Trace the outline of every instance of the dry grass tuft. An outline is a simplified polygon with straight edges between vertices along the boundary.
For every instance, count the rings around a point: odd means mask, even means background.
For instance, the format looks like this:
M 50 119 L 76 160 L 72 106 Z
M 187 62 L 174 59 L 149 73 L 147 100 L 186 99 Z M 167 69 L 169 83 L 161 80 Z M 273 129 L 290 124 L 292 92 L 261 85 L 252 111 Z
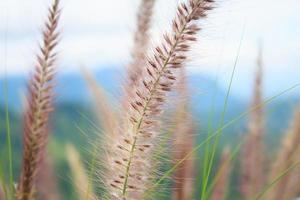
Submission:
M 230 155 L 230 148 L 225 148 L 222 153 L 221 158 L 216 176 L 216 181 L 213 188 L 212 194 L 210 200 L 225 200 L 226 198 L 228 187 L 229 187 L 230 175 L 232 169 L 232 165 Z
M 93 190 L 90 182 L 82 162 L 79 154 L 73 145 L 69 144 L 66 147 L 66 151 L 69 165 L 71 169 L 73 177 L 73 183 L 76 188 L 77 193 L 79 197 L 79 199 L 84 200 L 84 199 L 89 200 L 97 200 L 96 196 L 93 192 Z
M 131 51 L 131 55 L 132 59 L 128 66 L 127 71 L 127 75 L 124 86 L 124 96 L 121 100 L 122 105 L 125 113 L 127 109 L 129 109 L 130 105 L 126 99 L 130 98 L 134 96 L 134 92 L 133 88 L 138 86 L 139 81 L 142 77 L 143 68 L 146 64 L 146 54 L 149 47 L 149 42 L 150 38 L 149 33 L 151 25 L 151 20 L 153 15 L 153 11 L 155 3 L 155 0 L 141 0 L 138 10 L 137 17 L 137 25 L 136 30 L 134 36 L 134 41 L 133 46 Z
M 117 128 L 116 130 L 118 120 L 115 111 L 109 102 L 107 98 L 107 94 L 105 90 L 97 81 L 93 76 L 87 69 L 83 68 L 82 69 L 82 73 L 86 81 L 93 98 L 95 105 L 96 114 L 100 125 L 103 130 L 104 133 L 107 134 L 112 137 L 115 137 L 117 133 Z
M 282 145 L 277 155 L 277 158 L 271 170 L 270 177 L 270 181 L 274 180 L 277 176 L 292 165 L 300 160 L 300 145 L 299 147 L 300 139 L 300 106 L 296 112 L 293 122 L 290 129 L 285 137 L 282 141 Z M 267 199 L 274 200 L 288 200 L 296 198 L 298 193 L 300 192 L 299 179 L 300 181 L 300 168 L 296 167 L 295 169 L 281 179 L 268 193 Z
M 174 163 L 176 163 L 184 158 L 188 153 L 192 151 L 194 145 L 195 137 L 195 126 L 193 122 L 193 118 L 189 112 L 188 89 L 185 72 L 185 68 L 182 68 L 180 75 L 179 87 L 178 91 L 179 94 L 177 106 L 175 111 L 175 115 L 174 126 L 172 131 L 173 147 L 173 159 Z M 173 180 L 174 182 L 172 194 L 172 199 L 175 200 L 187 199 L 191 199 L 193 193 L 193 189 L 195 174 L 195 169 L 194 156 L 192 156 L 187 159 L 178 167 L 174 173 Z
M 155 0 L 142 0 L 140 5 L 138 9 L 137 20 L 137 30 L 135 31 L 134 40 L 134 45 L 132 51 L 132 60 L 130 64 L 129 63 L 128 74 L 129 83 L 128 81 L 129 88 L 127 88 L 129 91 L 133 88 L 131 87 L 137 84 L 142 72 L 142 66 L 145 65 L 145 55 L 147 48 L 148 50 L 149 42 L 149 31 L 151 24 L 151 19 L 153 14 L 153 10 L 155 2 Z
M 43 170 L 39 170 L 39 174 L 37 178 L 37 192 L 40 200 L 59 200 L 60 198 L 59 191 L 57 183 L 57 176 L 55 172 L 53 160 L 49 153 L 47 152 L 44 159 L 41 162 L 40 168 Z
M 178 71 L 182 66 L 186 58 L 186 52 L 189 51 L 191 43 L 196 41 L 196 34 L 200 29 L 197 25 L 197 21 L 202 18 L 206 17 L 206 12 L 212 9 L 213 0 L 191 0 L 186 4 L 181 4 L 178 8 L 176 19 L 173 22 L 172 33 L 164 35 L 164 40 L 161 45 L 155 48 L 155 52 L 148 60 L 143 72 L 143 77 L 136 88 L 133 88 L 133 96 L 126 101 L 131 105 L 124 117 L 124 121 L 120 129 L 120 137 L 110 143 L 110 150 L 108 158 L 108 171 L 106 179 L 107 187 L 113 199 L 141 199 L 145 192 L 150 186 L 153 179 L 153 164 L 151 158 L 151 153 L 157 139 L 158 132 L 157 129 L 159 124 L 157 119 L 163 111 L 162 108 L 166 100 L 166 94 L 173 89 Z
M 44 149 L 46 145 L 48 134 L 48 128 L 47 126 L 49 115 L 53 109 L 52 105 L 53 97 L 53 82 L 56 58 L 55 47 L 57 46 L 59 33 L 57 31 L 58 22 L 60 14 L 59 5 L 59 0 L 55 0 L 52 6 L 49 10 L 48 20 L 46 23 L 43 33 L 43 43 L 40 49 L 41 53 L 37 57 L 37 62 L 35 71 L 29 83 L 29 90 L 28 105 L 24 115 L 23 158 L 21 175 L 17 190 L 17 200 L 30 200 L 35 199 L 36 185 L 36 179 L 43 155 Z
M 184 3 L 179 4 L 170 32 L 163 35 L 161 44 L 149 51 L 150 36 L 150 30 L 155 0 L 141 0 L 137 16 L 137 26 L 134 37 L 134 44 L 132 50 L 132 59 L 128 66 L 127 79 L 124 85 L 124 96 L 120 103 L 122 108 L 120 114 L 110 103 L 105 90 L 97 82 L 91 73 L 83 68 L 82 72 L 95 102 L 97 116 L 104 133 L 100 145 L 96 142 L 94 151 L 91 171 L 93 172 L 95 162 L 99 161 L 100 165 L 96 172 L 100 177 L 100 184 L 93 187 L 93 181 L 85 169 L 79 154 L 71 144 L 66 145 L 66 153 L 79 200 L 98 200 L 95 190 L 105 185 L 101 199 L 118 200 L 143 200 L 156 199 L 164 194 L 164 188 L 160 187 L 158 192 L 154 190 L 166 182 L 166 186 L 173 183 L 172 188 L 167 188 L 167 192 L 171 192 L 171 200 L 186 200 L 193 199 L 195 171 L 194 155 L 188 156 L 198 150 L 207 140 L 193 148 L 196 140 L 194 119 L 189 109 L 189 90 L 187 85 L 185 64 L 192 44 L 197 41 L 197 35 L 201 29 L 198 22 L 206 17 L 208 11 L 213 9 L 215 0 L 188 0 Z M 20 178 L 16 191 L 16 200 L 56 200 L 60 199 L 52 161 L 47 152 L 47 146 L 49 131 L 49 117 L 53 110 L 54 91 L 53 91 L 57 57 L 56 50 L 59 38 L 58 23 L 60 16 L 59 0 L 53 0 L 43 32 L 43 38 L 34 72 L 28 84 L 28 95 L 24 112 L 23 149 L 23 157 Z M 256 74 L 252 104 L 253 109 L 250 116 L 247 133 L 242 148 L 240 163 L 240 190 L 243 199 L 248 200 L 258 194 L 257 199 L 266 194 L 268 200 L 294 200 L 300 192 L 300 166 L 294 168 L 286 174 L 281 174 L 300 160 L 300 106 L 296 112 L 291 126 L 283 140 L 275 162 L 266 178 L 266 156 L 264 145 L 265 123 L 262 92 L 263 72 L 262 53 L 261 48 L 257 60 L 258 69 Z M 216 176 L 207 192 L 212 200 L 226 200 L 233 165 L 229 147 L 225 148 L 221 156 Z M 163 113 L 168 106 L 167 101 L 177 88 L 178 92 L 174 121 L 167 123 L 164 127 L 172 126 L 172 138 L 165 136 L 160 125 L 163 121 Z M 5 200 L 8 193 L 5 183 L 0 183 L 0 200 Z M 165 165 L 161 167 L 162 163 L 171 158 L 175 165 L 168 170 Z M 221 129 L 225 128 L 243 117 L 246 111 Z M 173 171 L 172 181 L 165 180 Z M 164 154 L 165 146 L 170 147 L 167 155 Z M 201 199 L 206 199 L 206 195 L 202 195 Z M 10 137 L 7 142 L 10 147 Z M 162 138 L 166 139 L 162 145 Z M 205 156 L 210 155 L 209 150 Z M 3 174 L 3 179 L 8 178 Z
M 265 183 L 265 168 L 264 139 L 263 141 L 264 133 L 264 108 L 259 106 L 255 111 L 251 113 L 249 122 L 248 127 L 248 134 L 246 135 L 245 142 L 242 148 L 241 157 L 241 192 L 245 200 L 252 198 L 254 194 L 256 194 L 261 190 Z M 258 68 L 256 75 L 254 90 L 254 97 L 252 105 L 253 107 L 257 107 L 258 105 L 262 105 L 263 101 L 262 96 L 262 54 L 260 50 L 257 62 Z

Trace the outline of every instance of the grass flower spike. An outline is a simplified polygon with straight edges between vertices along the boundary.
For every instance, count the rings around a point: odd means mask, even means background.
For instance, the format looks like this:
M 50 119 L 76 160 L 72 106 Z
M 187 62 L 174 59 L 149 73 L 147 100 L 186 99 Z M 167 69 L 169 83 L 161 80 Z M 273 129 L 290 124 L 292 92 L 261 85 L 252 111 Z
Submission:
M 113 199 L 126 199 L 131 200 L 138 199 L 142 199 L 144 193 L 150 186 L 154 178 L 153 165 L 151 161 L 151 153 L 156 141 L 158 133 L 157 129 L 159 125 L 157 119 L 161 114 L 166 98 L 167 93 L 173 89 L 179 68 L 181 68 L 186 60 L 186 53 L 189 51 L 191 42 L 195 42 L 197 33 L 200 29 L 197 24 L 198 19 L 206 17 L 206 12 L 212 9 L 213 0 L 189 0 L 187 4 L 181 4 L 178 8 L 176 19 L 173 21 L 172 32 L 164 35 L 163 43 L 154 49 L 154 54 L 148 58 L 144 69 L 143 76 L 134 90 L 133 96 L 127 100 L 131 106 L 128 110 L 125 116 L 124 122 L 120 128 L 120 137 L 110 143 L 111 149 L 109 157 L 109 170 L 105 181 Z
M 245 199 L 252 199 L 253 195 L 258 193 L 265 184 L 265 169 L 264 144 L 264 107 L 260 107 L 251 114 L 248 126 L 248 132 L 245 139 L 245 143 L 243 145 L 241 155 L 241 193 Z M 257 60 L 258 70 L 256 74 L 255 84 L 254 89 L 254 96 L 252 106 L 255 107 L 262 104 L 263 101 L 262 96 L 262 73 L 262 53 L 260 49 L 259 55 Z
M 282 145 L 278 153 L 274 164 L 272 167 L 270 174 L 270 182 L 277 176 L 292 165 L 300 160 L 300 156 L 299 155 L 300 149 L 299 145 L 300 141 L 300 109 L 299 107 L 295 113 L 293 122 L 291 127 L 282 141 Z M 293 199 L 297 197 L 298 192 L 300 191 L 299 182 L 299 178 L 300 170 L 298 165 L 292 172 L 288 174 L 279 181 L 268 193 L 267 198 L 273 200 L 289 199 Z
M 211 200 L 225 200 L 228 190 L 230 182 L 230 176 L 232 168 L 232 164 L 230 156 L 230 148 L 225 148 L 222 153 L 220 161 L 218 170 L 216 174 L 216 177 L 212 192 L 210 199 Z
M 43 154 L 46 145 L 48 133 L 48 121 L 49 115 L 53 109 L 52 103 L 53 99 L 53 81 L 55 70 L 56 55 L 55 48 L 58 43 L 58 37 L 59 35 L 57 31 L 58 22 L 60 14 L 59 5 L 59 0 L 55 0 L 52 6 L 49 10 L 48 20 L 43 33 L 43 43 L 40 49 L 41 53 L 37 57 L 37 64 L 33 75 L 29 83 L 29 92 L 27 102 L 28 104 L 24 116 L 23 155 L 22 170 L 19 184 L 17 190 L 17 200 L 31 200 L 35 199 L 36 185 L 36 179 Z
M 129 63 L 128 76 L 129 80 L 128 85 L 131 86 L 135 86 L 137 83 L 140 77 L 141 77 L 142 67 L 145 63 L 146 50 L 148 49 L 149 43 L 149 31 L 151 24 L 151 20 L 153 13 L 153 11 L 155 0 L 142 0 L 141 4 L 139 7 L 139 11 L 137 15 L 137 30 L 135 31 L 134 40 L 134 45 L 132 51 L 132 60 L 130 64 Z M 127 89 L 131 89 L 130 87 Z
M 190 152 L 191 152 L 194 146 L 196 128 L 194 123 L 192 114 L 189 111 L 189 99 L 190 95 L 186 78 L 186 69 L 181 67 L 181 72 L 178 81 L 178 101 L 176 106 L 174 116 L 175 114 L 174 126 L 172 130 L 172 137 L 173 143 L 172 149 L 173 155 L 172 159 L 175 164 L 182 159 Z M 196 174 L 195 171 L 195 156 L 192 156 L 186 160 L 175 170 L 173 178 L 174 179 L 173 183 L 172 200 L 191 199 L 193 192 L 194 178 Z

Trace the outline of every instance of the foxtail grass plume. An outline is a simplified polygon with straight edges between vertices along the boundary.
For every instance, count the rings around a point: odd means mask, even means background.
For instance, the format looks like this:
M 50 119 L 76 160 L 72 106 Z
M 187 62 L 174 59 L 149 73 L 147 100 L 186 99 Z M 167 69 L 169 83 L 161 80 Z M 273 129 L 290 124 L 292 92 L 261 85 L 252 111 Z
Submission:
M 172 150 L 173 156 L 172 160 L 175 163 L 183 159 L 188 153 L 192 151 L 194 145 L 195 137 L 195 127 L 192 116 L 188 109 L 189 105 L 189 92 L 186 77 L 185 68 L 181 68 L 180 78 L 178 81 L 178 102 L 176 106 L 174 116 L 175 114 L 174 126 L 172 130 L 172 137 L 173 143 Z M 191 156 L 182 163 L 175 171 L 173 176 L 174 184 L 173 183 L 172 200 L 191 199 L 193 192 L 194 179 L 195 175 L 195 171 L 194 167 L 195 165 L 194 160 L 194 156 Z
M 79 154 L 73 145 L 67 143 L 66 150 L 69 166 L 71 169 L 73 179 L 73 183 L 76 189 L 78 196 L 80 200 L 97 200 L 97 198 L 95 194 L 94 193 L 91 181 L 90 181 L 82 162 Z
M 261 190 L 264 185 L 266 180 L 265 173 L 265 160 L 264 139 L 264 108 L 261 106 L 263 102 L 262 95 L 262 82 L 263 78 L 262 65 L 262 53 L 261 48 L 259 54 L 257 61 L 258 70 L 257 70 L 254 89 L 254 96 L 252 106 L 256 108 L 250 115 L 248 127 L 248 132 L 246 136 L 245 141 L 242 148 L 241 157 L 241 192 L 243 196 L 246 200 L 251 198 Z
M 230 176 L 232 168 L 232 165 L 230 155 L 230 149 L 231 148 L 227 147 L 223 150 L 221 157 L 218 170 L 216 174 L 216 178 L 214 184 L 210 200 L 225 200 L 227 195 L 230 182 Z
M 299 186 L 300 178 L 300 167 L 298 166 L 288 174 L 289 177 L 285 187 L 286 188 L 284 193 L 283 194 L 283 198 L 281 199 L 288 199 L 286 200 L 295 199 L 300 196 L 300 184 Z M 295 151 L 291 159 L 293 163 L 291 164 L 294 164 L 300 161 L 300 147 L 298 147 Z M 298 124 L 300 119 L 300 117 L 298 120 Z M 297 133 L 300 134 L 300 132 Z
M 129 63 L 128 74 L 128 80 L 129 78 L 128 86 L 131 86 L 127 89 L 131 90 L 131 87 L 136 85 L 138 81 L 141 76 L 142 71 L 142 66 L 146 65 L 145 64 L 145 55 L 149 45 L 149 32 L 151 24 L 151 20 L 153 15 L 153 10 L 155 2 L 155 0 L 141 0 L 141 3 L 138 9 L 137 20 L 137 26 L 134 37 L 134 45 L 132 51 L 132 60 L 130 64 Z
M 124 113 L 131 106 L 128 103 L 127 99 L 132 97 L 134 94 L 133 88 L 137 86 L 142 76 L 143 69 L 146 63 L 146 54 L 149 47 L 150 33 L 149 35 L 153 13 L 154 6 L 156 0 L 141 0 L 136 18 L 137 22 L 136 23 L 136 28 L 134 36 L 133 46 L 131 52 L 131 60 L 127 68 L 127 76 L 124 85 L 124 94 L 123 99 L 121 99 L 122 106 L 124 107 Z
M 278 175 L 279 175 L 295 163 L 300 161 L 300 157 L 299 155 L 300 149 L 299 145 L 300 141 L 300 106 L 296 112 L 291 126 L 286 135 L 283 139 L 281 147 L 278 152 L 277 157 L 271 171 L 269 179 L 271 183 Z M 290 200 L 297 197 L 297 193 L 300 192 L 300 188 L 299 183 L 300 179 L 299 177 L 300 171 L 300 167 L 298 166 L 286 175 L 274 186 L 269 191 L 267 195 L 267 199 L 274 200 Z
M 59 5 L 59 0 L 55 0 L 52 6 L 49 10 L 48 18 L 43 33 L 43 42 L 40 48 L 40 53 L 37 57 L 37 63 L 32 77 L 29 83 L 29 92 L 27 102 L 27 107 L 24 115 L 23 156 L 21 175 L 17 190 L 17 200 L 31 200 L 35 199 L 37 175 L 39 170 L 45 146 L 46 146 L 48 135 L 48 118 L 53 109 L 52 103 L 53 99 L 53 80 L 55 72 L 56 58 L 55 47 L 57 46 L 59 33 L 57 31 L 58 22 L 60 14 Z
M 112 137 L 116 136 L 117 128 L 116 129 L 118 120 L 115 111 L 107 98 L 108 96 L 105 90 L 97 81 L 93 76 L 86 68 L 82 68 L 82 73 L 85 79 L 93 99 L 95 106 L 96 113 L 99 123 L 101 126 L 103 130 L 104 134 L 106 134 L 110 137 Z
M 60 198 L 58 186 L 58 182 L 57 176 L 55 172 L 54 163 L 53 159 L 49 153 L 48 152 L 45 154 L 45 158 L 41 161 L 40 168 L 43 170 L 39 170 L 38 176 L 37 179 L 37 192 L 39 199 L 44 200 L 59 200 Z
M 110 195 L 111 199 L 128 200 L 140 200 L 146 198 L 144 193 L 151 187 L 151 184 L 156 177 L 153 167 L 153 162 L 151 155 L 152 150 L 158 138 L 158 130 L 159 124 L 157 119 L 163 111 L 163 106 L 166 100 L 167 93 L 173 89 L 179 67 L 180 69 L 186 60 L 186 54 L 190 49 L 190 44 L 196 41 L 196 35 L 200 29 L 197 24 L 198 20 L 206 17 L 206 12 L 212 9 L 213 0 L 189 0 L 188 3 L 180 4 L 177 10 L 177 15 L 173 23 L 172 32 L 164 35 L 164 39 L 162 43 L 154 49 L 153 55 L 149 56 L 146 64 L 142 71 L 143 75 L 133 93 L 134 95 L 127 100 L 131 107 L 127 111 L 120 129 L 120 134 L 118 138 L 108 143 L 108 170 L 105 177 L 105 182 Z

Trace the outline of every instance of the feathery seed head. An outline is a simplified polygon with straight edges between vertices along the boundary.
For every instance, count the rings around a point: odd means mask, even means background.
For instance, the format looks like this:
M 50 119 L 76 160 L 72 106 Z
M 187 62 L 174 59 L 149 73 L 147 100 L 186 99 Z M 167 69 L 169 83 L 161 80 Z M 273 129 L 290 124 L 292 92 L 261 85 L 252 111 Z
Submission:
M 287 169 L 295 163 L 299 161 L 300 157 L 299 155 L 300 147 L 299 149 L 300 137 L 300 106 L 295 112 L 294 118 L 290 128 L 286 134 L 282 141 L 282 145 L 277 154 L 277 157 L 271 170 L 269 178 L 270 178 L 270 182 L 285 170 Z M 299 191 L 299 187 L 297 187 L 297 183 L 299 180 L 299 166 L 293 170 L 293 171 L 282 178 L 268 193 L 267 198 L 276 200 L 287 199 L 291 199 L 296 198 L 296 196 Z
M 132 94 L 134 96 L 132 88 L 136 87 L 142 76 L 143 68 L 146 62 L 146 53 L 148 49 L 149 43 L 149 30 L 151 25 L 151 21 L 155 2 L 155 0 L 142 0 L 138 9 L 137 20 L 137 26 L 134 37 L 134 43 L 131 54 L 132 54 L 132 60 L 129 65 L 127 71 L 127 79 L 124 85 L 124 96 L 122 100 L 122 103 L 124 107 L 125 113 L 129 106 L 130 106 L 126 100 L 127 98 L 131 98 Z
M 217 172 L 215 181 L 214 186 L 210 200 L 222 200 L 226 199 L 226 196 L 229 183 L 232 166 L 230 155 L 230 149 L 229 147 L 225 147 L 223 151 L 221 157 L 220 164 L 219 162 L 219 167 Z
M 52 6 L 49 10 L 48 20 L 45 25 L 45 28 L 43 32 L 43 40 L 42 45 L 40 48 L 41 53 L 37 57 L 37 63 L 35 67 L 35 71 L 29 83 L 28 92 L 28 101 L 26 110 L 24 115 L 23 158 L 22 169 L 20 181 L 18 186 L 17 197 L 18 200 L 29 200 L 34 199 L 35 193 L 35 186 L 36 178 L 39 167 L 47 141 L 48 129 L 47 125 L 50 112 L 53 110 L 52 104 L 53 98 L 53 85 L 52 81 L 54 77 L 54 67 L 56 59 L 55 47 L 57 46 L 59 33 L 57 31 L 58 22 L 60 14 L 59 8 L 59 1 L 55 0 Z
M 112 196 L 117 199 L 142 199 L 145 191 L 149 188 L 154 177 L 152 158 L 151 154 L 154 146 L 158 138 L 158 129 L 159 123 L 157 119 L 163 111 L 163 106 L 166 100 L 167 93 L 173 89 L 178 71 L 177 69 L 181 68 L 186 58 L 186 53 L 190 48 L 190 44 L 196 40 L 196 34 L 200 29 L 197 25 L 197 20 L 206 16 L 206 12 L 211 9 L 213 1 L 209 0 L 190 0 L 188 4 L 182 4 L 178 7 L 177 16 L 173 22 L 172 33 L 164 35 L 164 40 L 161 45 L 154 49 L 153 55 L 148 60 L 143 73 L 143 77 L 139 82 L 137 87 L 133 88 L 134 92 L 132 97 L 128 98 L 128 105 L 130 105 L 120 130 L 120 138 L 113 141 L 110 145 L 110 150 L 108 158 L 110 163 L 108 176 L 105 181 Z
M 91 94 L 95 104 L 95 108 L 97 117 L 100 124 L 103 130 L 104 134 L 110 135 L 111 137 L 115 137 L 116 135 L 117 130 L 116 126 L 118 119 L 115 112 L 108 99 L 108 96 L 104 88 L 102 87 L 88 70 L 84 68 L 82 68 L 82 73 L 86 81 Z
M 175 115 L 174 126 L 172 130 L 172 137 L 173 141 L 172 146 L 172 159 L 174 163 L 175 163 L 183 159 L 193 149 L 195 136 L 194 137 L 195 130 L 195 126 L 193 122 L 193 118 L 188 109 L 189 105 L 189 101 L 188 96 L 189 91 L 186 78 L 186 69 L 182 67 L 178 76 L 178 80 L 177 85 L 178 89 L 178 96 L 176 97 L 177 103 L 174 115 Z M 190 199 L 192 197 L 195 173 L 195 169 L 194 156 L 190 156 L 187 160 L 186 158 L 183 163 L 174 171 L 173 179 L 173 183 L 172 200 Z
M 253 98 L 252 103 L 252 107 L 256 109 L 251 113 L 250 118 L 248 124 L 248 132 L 245 138 L 245 142 L 241 153 L 241 191 L 244 198 L 247 199 L 252 198 L 254 194 L 258 193 L 261 189 L 265 183 L 265 170 L 264 143 L 263 137 L 264 135 L 264 112 L 262 94 L 262 83 L 263 79 L 262 72 L 263 67 L 262 64 L 262 53 L 260 48 L 257 61 L 257 72 L 256 72 Z
M 45 200 L 60 200 L 57 182 L 57 177 L 55 172 L 53 160 L 51 156 L 47 151 L 45 154 L 45 158 L 41 161 L 40 168 L 43 169 L 38 171 L 37 184 L 37 192 L 40 199 Z

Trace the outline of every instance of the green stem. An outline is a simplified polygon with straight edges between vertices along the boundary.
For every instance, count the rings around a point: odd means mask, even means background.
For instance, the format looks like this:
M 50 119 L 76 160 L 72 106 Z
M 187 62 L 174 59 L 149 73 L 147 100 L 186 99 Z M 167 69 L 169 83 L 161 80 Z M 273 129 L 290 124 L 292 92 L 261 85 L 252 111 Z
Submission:
M 235 73 L 240 52 L 243 39 L 244 35 L 245 27 L 243 27 L 243 29 L 241 37 L 238 48 L 238 51 L 235 60 L 234 66 L 231 74 L 230 81 L 227 92 L 221 117 L 219 128 L 220 127 L 222 126 L 224 122 L 225 116 L 227 110 L 229 97 L 231 91 L 233 80 Z M 209 163 L 208 169 L 205 179 L 204 184 L 202 188 L 202 191 L 201 200 L 206 200 L 207 198 L 207 192 L 206 190 L 208 183 L 209 178 L 212 168 L 216 152 L 217 146 L 219 142 L 222 131 L 220 130 L 217 134 L 217 135 L 214 142 L 211 157 Z
M 7 71 L 7 24 L 7 18 L 6 20 L 6 29 L 4 37 L 5 37 L 5 54 L 4 58 L 5 72 L 4 88 L 5 104 L 5 111 L 6 135 L 6 139 L 8 155 L 9 174 L 9 199 L 12 199 L 12 197 L 14 193 L 13 174 L 12 152 L 11 134 L 10 123 L 9 107 L 8 100 L 8 91 L 7 74 L 6 69 Z

